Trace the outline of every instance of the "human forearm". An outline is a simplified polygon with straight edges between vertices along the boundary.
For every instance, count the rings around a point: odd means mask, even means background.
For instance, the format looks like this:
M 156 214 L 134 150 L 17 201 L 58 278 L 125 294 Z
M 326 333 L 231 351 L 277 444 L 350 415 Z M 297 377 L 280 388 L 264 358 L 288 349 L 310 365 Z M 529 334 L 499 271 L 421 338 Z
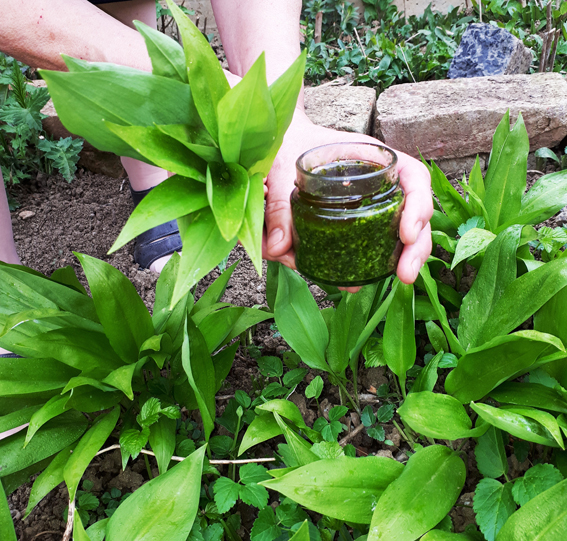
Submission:
M 2 22 L 0 26 L 0 50 L 31 66 L 58 70 L 65 69 L 60 53 L 87 60 L 109 62 L 147 70 L 152 68 L 147 55 L 143 39 L 138 33 L 116 20 L 85 0 L 0 0 L 0 9 L 2 13 Z

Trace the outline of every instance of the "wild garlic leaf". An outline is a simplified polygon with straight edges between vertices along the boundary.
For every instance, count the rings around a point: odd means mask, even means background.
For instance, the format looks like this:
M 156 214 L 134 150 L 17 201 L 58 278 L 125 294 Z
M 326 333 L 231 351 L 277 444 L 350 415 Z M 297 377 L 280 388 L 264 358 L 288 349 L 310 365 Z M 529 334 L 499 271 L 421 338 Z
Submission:
M 550 464 L 538 464 L 527 470 L 523 477 L 516 479 L 513 486 L 512 491 L 514 499 L 518 505 L 522 506 L 540 494 L 563 480 L 563 476 L 559 470 L 554 466 Z
M 475 448 L 475 455 L 479 471 L 486 477 L 495 478 L 500 477 L 508 472 L 508 465 L 501 431 L 494 427 L 490 427 L 488 431 L 478 439 L 478 442 Z
M 316 376 L 309 384 L 305 390 L 305 396 L 309 399 L 313 398 L 318 399 L 322 393 L 323 387 L 323 381 L 320 376 Z
M 485 229 L 485 219 L 481 216 L 474 216 L 470 218 L 465 222 L 460 225 L 457 230 L 459 236 L 462 237 L 469 231 L 474 228 Z
M 240 486 L 229 478 L 225 477 L 220 477 L 215 483 L 213 488 L 214 496 L 214 500 L 219 513 L 226 513 L 235 505 L 239 496 Z
M 506 521 L 517 508 L 512 495 L 512 483 L 507 483 L 503 484 L 496 480 L 485 478 L 480 481 L 476 488 L 473 504 L 477 522 L 487 541 L 494 541 L 498 533 Z

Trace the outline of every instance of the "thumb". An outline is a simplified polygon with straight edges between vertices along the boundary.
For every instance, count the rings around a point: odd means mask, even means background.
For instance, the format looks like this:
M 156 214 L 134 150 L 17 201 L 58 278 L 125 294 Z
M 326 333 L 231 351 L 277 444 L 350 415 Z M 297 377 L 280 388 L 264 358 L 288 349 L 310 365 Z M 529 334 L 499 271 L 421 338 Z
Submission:
M 267 232 L 266 255 L 267 259 L 277 259 L 289 252 L 292 247 L 292 223 L 290 199 L 290 194 L 293 188 L 293 179 L 291 183 L 275 182 L 269 183 L 265 214 L 265 219 Z

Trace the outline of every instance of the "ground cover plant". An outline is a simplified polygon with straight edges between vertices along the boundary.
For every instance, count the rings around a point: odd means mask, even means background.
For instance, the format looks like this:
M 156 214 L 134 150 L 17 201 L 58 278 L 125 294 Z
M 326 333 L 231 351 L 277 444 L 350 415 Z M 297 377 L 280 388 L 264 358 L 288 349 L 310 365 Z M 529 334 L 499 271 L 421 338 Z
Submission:
M 175 255 L 159 278 L 151 316 L 128 279 L 108 264 L 77 253 L 87 279 L 90 295 L 67 267 L 48 277 L 24 267 L 0 264 L 0 345 L 24 356 L 0 362 L 0 433 L 29 423 L 27 429 L 0 440 L 0 485 L 6 494 L 42 470 L 32 488 L 28 511 L 63 481 L 69 494 L 66 540 L 133 539 L 293 541 L 318 540 L 472 540 L 561 539 L 565 530 L 567 397 L 565 333 L 567 270 L 563 233 L 536 227 L 565 205 L 566 172 L 544 176 L 526 194 L 527 136 L 520 116 L 512 129 L 507 114 L 496 131 L 488 170 L 484 176 L 477 166 L 462 182 L 463 198 L 434 165 L 430 164 L 437 207 L 432 223 L 437 249 L 412 287 L 391 277 L 351 295 L 328 287 L 328 306 L 319 308 L 305 280 L 284 266 L 269 264 L 266 293 L 268 308 L 245 308 L 221 302 L 234 264 L 196 301 L 192 290 L 200 275 L 189 272 L 193 261 Z M 190 85 L 205 89 L 182 123 L 158 123 L 151 108 L 141 124 L 96 121 L 92 137 L 160 165 L 171 164 L 177 174 L 153 201 L 161 210 L 181 199 L 184 205 L 201 202 L 186 226 L 190 228 L 204 212 L 223 249 L 215 252 L 205 236 L 201 250 L 209 266 L 223 262 L 226 236 L 241 238 L 255 169 L 272 160 L 273 147 L 254 146 L 268 123 L 221 135 L 221 119 L 212 115 L 229 95 L 235 98 L 226 111 L 239 110 L 241 97 L 262 94 L 268 110 L 278 87 L 285 95 L 282 113 L 293 107 L 303 67 L 301 58 L 288 75 L 292 83 L 289 97 L 280 86 L 266 87 L 260 59 L 253 76 L 225 94 L 213 108 L 205 83 L 217 75 L 200 35 L 177 13 L 179 27 L 198 54 L 186 80 L 184 54 L 175 43 L 141 26 L 154 61 L 154 75 L 127 70 L 128 80 L 150 92 L 175 91 L 174 98 L 190 97 Z M 158 464 L 158 474 L 128 497 L 102 494 L 112 512 L 102 521 L 82 477 L 91 460 L 119 448 L 124 466 L 140 455 Z M 230 369 L 240 341 L 246 343 L 250 327 L 274 317 L 274 328 L 292 348 L 282 357 L 260 356 L 252 392 L 237 390 L 222 410 L 215 399 Z M 82 99 L 86 81 L 94 89 L 110 79 L 129 92 L 120 68 L 69 60 L 70 74 L 46 74 L 55 99 Z M 476 522 L 456 534 L 451 515 L 464 487 L 473 492 Z M 388 379 L 377 389 L 360 388 L 361 374 L 376 366 L 387 367 Z M 10 513 L 4 497 L 0 498 L 0 538 L 16 539 Z M 374 455 L 397 445 L 400 457 Z M 227 219 L 229 194 L 240 204 Z M 127 227 L 122 239 L 136 230 L 141 213 Z M 310 401 L 303 409 L 292 400 L 300 395 Z M 78 122 L 63 105 L 64 122 Z M 390 423 L 404 442 L 394 443 Z M 356 440 L 357 433 L 372 443 L 365 447 Z M 519 473 L 512 460 L 530 465 Z M 252 510 L 253 520 L 245 524 L 245 509 Z M 243 242 L 254 260 L 258 251 Z M 135 144 L 140 131 L 148 144 Z M 506 206 L 492 203 L 506 196 Z M 474 458 L 464 452 L 474 446 Z

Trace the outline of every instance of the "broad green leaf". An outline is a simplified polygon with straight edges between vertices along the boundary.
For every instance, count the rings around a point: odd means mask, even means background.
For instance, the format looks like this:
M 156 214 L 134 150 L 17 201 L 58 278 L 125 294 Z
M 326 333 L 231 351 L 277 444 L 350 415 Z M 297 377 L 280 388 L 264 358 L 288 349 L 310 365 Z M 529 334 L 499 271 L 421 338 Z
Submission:
M 146 45 L 152 64 L 152 74 L 178 80 L 183 83 L 188 83 L 187 71 L 184 54 L 182 47 L 176 41 L 165 34 L 154 29 L 139 21 L 133 21 L 136 28 L 144 38 Z
M 554 215 L 567 205 L 567 171 L 560 171 L 540 177 L 527 193 L 523 194 L 521 208 L 517 216 L 500 226 L 499 230 L 503 230 L 513 222 L 523 224 L 539 224 Z
M 214 496 L 214 501 L 217 507 L 218 512 L 223 514 L 227 512 L 235 505 L 237 500 L 238 500 L 241 486 L 228 477 L 220 477 L 215 483 L 213 488 Z
M 192 91 L 195 104 L 203 123 L 215 141 L 219 141 L 218 109 L 220 101 L 230 90 L 229 84 L 217 58 L 206 38 L 172 0 L 166 1 L 178 26 L 184 47 L 189 83 Z
M 446 310 L 439 300 L 437 283 L 431 276 L 429 265 L 427 264 L 421 268 L 419 276 L 423 281 L 424 287 L 428 295 L 430 301 L 436 313 L 436 319 L 440 321 L 443 330 L 447 339 L 452 352 L 457 355 L 461 355 L 464 354 L 464 349 L 453 332 L 448 321 Z
M 238 456 L 242 455 L 245 451 L 258 444 L 273 438 L 282 434 L 281 428 L 272 414 L 263 414 L 255 417 L 247 429 L 242 439 L 238 453 Z
M 234 326 L 222 344 L 227 344 L 243 332 L 259 323 L 267 320 L 273 318 L 273 314 L 256 308 L 249 308 L 245 307 L 243 312 L 236 322 Z
M 134 210 L 109 252 L 112 253 L 148 229 L 199 210 L 208 206 L 205 184 L 179 175 L 175 175 L 164 181 L 149 192 Z
M 457 228 L 448 216 L 447 216 L 442 212 L 438 210 L 434 210 L 432 217 L 430 221 L 432 231 L 439 231 L 453 237 L 457 235 Z
M 252 483 L 244 486 L 240 488 L 240 498 L 245 504 L 261 509 L 267 507 L 269 495 L 267 490 L 263 487 L 256 483 Z
M 480 161 L 478 155 L 469 175 L 468 183 L 470 188 L 471 188 L 481 201 L 484 201 L 485 195 L 485 186 L 480 165 Z M 477 215 L 480 215 L 482 211 L 474 201 L 471 201 L 471 205 L 475 211 Z
M 457 245 L 457 240 L 443 232 L 437 231 L 432 231 L 432 240 L 433 244 L 439 245 L 445 250 L 450 253 L 455 253 Z
M 344 456 L 339 458 L 320 460 L 294 470 L 281 477 L 262 482 L 261 484 L 290 498 L 310 510 L 341 520 L 362 524 L 370 524 L 374 507 L 388 485 L 400 476 L 404 468 L 402 464 L 384 457 L 373 457 L 353 458 Z
M 398 413 L 406 424 L 419 433 L 431 438 L 454 440 L 463 438 L 480 436 L 485 431 L 486 427 L 472 429 L 472 423 L 463 406 L 458 400 L 450 396 L 426 391 L 409 393 L 402 406 L 398 407 Z
M 186 326 L 182 350 L 182 360 L 183 368 L 188 378 L 189 383 L 195 394 L 203 422 L 205 437 L 208 440 L 213 429 L 216 409 L 215 396 L 216 391 L 215 384 L 215 372 L 205 339 L 200 331 L 194 324 L 189 317 L 186 322 Z
M 484 202 L 492 227 L 495 228 L 516 217 L 520 211 L 522 197 L 526 188 L 527 159 L 529 151 L 529 142 L 528 135 L 520 112 L 517 121 L 514 127 L 509 133 L 501 148 L 494 148 L 491 157 L 485 180 L 486 190 Z
M 150 427 L 150 433 L 149 442 L 154 453 L 155 453 L 160 475 L 166 473 L 172 456 L 174 452 L 176 442 L 175 438 L 176 434 L 176 420 L 161 416 L 157 422 Z
M 264 187 L 262 175 L 258 173 L 249 177 L 250 184 L 243 223 L 238 233 L 238 237 L 252 261 L 259 276 L 262 276 L 262 240 L 264 221 Z
M 91 541 L 90 537 L 89 537 L 84 528 L 80 517 L 79 510 L 75 509 L 74 517 L 73 530 L 73 541 Z
M 112 392 L 106 392 L 87 385 L 74 389 L 66 405 L 68 409 L 75 409 L 84 413 L 88 413 L 106 410 L 111 408 L 120 402 L 124 396 L 120 391 Z
M 24 518 L 25 519 L 45 496 L 61 483 L 64 481 L 63 473 L 65 465 L 77 444 L 72 444 L 58 453 L 43 472 L 37 478 L 34 482 L 31 491 Z
M 563 441 L 562 432 L 556 419 L 549 413 L 533 408 L 517 406 L 502 406 L 502 409 L 517 414 L 521 415 L 529 419 L 532 419 L 539 423 L 548 430 L 548 431 L 553 437 L 558 445 L 565 451 L 565 447 Z
M 290 539 L 289 541 L 310 541 L 310 536 L 308 524 L 307 520 L 305 520 L 300 527 L 296 532 Z
M 552 389 L 541 384 L 535 383 L 506 382 L 490 392 L 490 396 L 497 401 L 504 404 L 511 404 L 538 408 L 567 414 L 567 402 L 561 394 Z
M 296 404 L 288 400 L 278 399 L 274 399 L 258 406 L 256 409 L 261 411 L 265 411 L 273 413 L 277 413 L 291 422 L 300 428 L 307 428 L 299 409 Z
M 138 152 L 107 128 L 104 121 L 125 126 L 146 126 L 174 124 L 190 124 L 193 120 L 195 108 L 190 106 L 192 102 L 190 86 L 173 79 L 156 76 L 146 72 L 107 63 L 102 69 L 99 65 L 86 64 L 86 71 L 74 72 L 48 71 L 42 70 L 42 76 L 47 82 L 50 94 L 62 123 L 70 132 L 84 138 L 98 149 L 146 161 Z
M 485 541 L 483 536 L 477 532 L 476 534 L 472 533 L 452 533 L 440 530 L 435 529 L 429 531 L 425 536 L 421 537 L 421 541 Z
M 484 477 L 498 478 L 507 473 L 509 468 L 504 447 L 504 443 L 501 431 L 493 426 L 491 426 L 486 433 L 479 437 L 478 442 L 475 448 L 475 455 L 478 469 Z
M 531 500 L 514 513 L 505 523 L 497 537 L 497 541 L 560 541 L 564 539 L 567 526 L 567 480 L 564 480 Z
M 236 237 L 230 241 L 225 241 L 216 223 L 212 210 L 207 207 L 186 216 L 178 220 L 183 249 L 173 296 L 172 306 L 178 303 L 200 279 L 207 275 L 215 266 L 227 256 L 236 244 Z
M 213 353 L 224 341 L 231 331 L 238 320 L 244 312 L 244 307 L 231 306 L 214 312 L 208 315 L 198 326 L 199 330 L 203 334 L 209 353 Z
M 30 391 L 27 393 L 8 396 L 0 396 L 0 415 L 4 416 L 12 414 L 26 408 L 39 408 L 48 400 L 59 393 L 58 389 L 57 390 L 47 391 L 34 393 Z
M 86 531 L 92 541 L 103 541 L 106 533 L 106 528 L 108 523 L 110 519 L 106 518 L 107 519 L 100 520 L 89 527 Z
M 486 404 L 479 404 L 471 403 L 471 408 L 486 422 L 521 439 L 554 447 L 558 447 L 558 445 L 553 437 L 545 427 L 538 422 L 524 416 L 502 408 L 495 408 Z
M 148 360 L 148 357 L 142 357 L 142 359 L 136 363 L 120 367 L 112 372 L 101 381 L 123 392 L 130 400 L 134 400 L 134 392 L 132 386 L 132 381 L 136 374 L 140 374 L 142 368 Z
M 219 144 L 225 163 L 240 163 L 246 170 L 266 157 L 277 135 L 277 118 L 268 88 L 266 77 L 265 55 L 263 52 L 238 84 L 225 94 L 218 104 Z
M 440 362 L 443 357 L 443 351 L 439 351 L 421 371 L 412 386 L 411 393 L 417 393 L 423 391 L 433 391 L 433 390 L 438 378 L 438 374 L 437 370 Z
M 258 517 L 255 521 L 250 533 L 250 541 L 271 541 L 276 539 L 281 536 L 282 532 L 281 528 L 278 525 L 278 520 L 272 508 L 268 507 L 258 512 Z
M 470 290 L 463 300 L 460 313 L 458 333 L 461 344 L 467 349 L 482 344 L 479 336 L 482 326 L 505 290 L 516 278 L 516 251 L 520 242 L 522 226 L 513 226 L 502 232 L 488 245 L 481 268 Z
M 513 497 L 518 505 L 523 506 L 529 501 L 550 488 L 563 481 L 563 476 L 559 470 L 554 466 L 550 464 L 537 464 L 525 472 L 524 476 L 516 479 L 512 491 Z
M 236 237 L 243 223 L 249 188 L 249 179 L 246 170 L 237 163 L 210 163 L 207 168 L 206 185 L 207 197 L 218 227 L 224 239 L 228 241 Z
M 326 354 L 329 365 L 335 374 L 343 374 L 349 363 L 350 354 L 366 324 L 377 290 L 377 283 L 362 288 L 359 292 L 353 294 L 345 293 L 335 312 L 330 324 L 330 339 Z
M 466 473 L 465 465 L 459 456 L 446 447 L 435 445 L 419 450 L 411 456 L 400 476 L 389 485 L 379 500 L 374 510 L 367 541 L 389 540 L 394 539 L 398 541 L 413 541 L 438 524 L 448 513 L 456 501 L 464 485 Z
M 49 357 L 78 370 L 89 372 L 97 370 L 110 371 L 122 366 L 123 362 L 115 353 L 105 334 L 76 328 L 63 328 L 50 331 L 25 340 L 17 349 L 20 354 L 25 352 L 28 356 L 40 358 Z
M 292 430 L 288 426 L 281 418 L 278 413 L 274 412 L 273 414 L 288 444 L 290 453 L 297 466 L 304 466 L 308 464 L 319 460 L 319 457 L 313 453 L 310 449 L 311 446 L 303 439 Z
M 84 254 L 75 254 L 78 258 L 86 275 L 99 318 L 112 347 L 125 362 L 132 363 L 137 361 L 140 347 L 148 337 L 154 334 L 153 324 L 149 313 L 143 302 L 132 283 L 119 271 L 107 263 Z
M 207 162 L 222 162 L 222 155 L 217 145 L 210 135 L 202 125 L 193 125 L 175 124 L 173 125 L 157 125 L 156 127 L 165 134 L 174 139 L 186 147 L 192 152 Z M 197 115 L 196 119 L 200 123 L 200 119 Z M 202 181 L 205 182 L 204 176 Z
M 280 148 L 287 130 L 293 118 L 297 101 L 303 82 L 307 52 L 303 51 L 302 53 L 292 64 L 269 88 L 272 103 L 275 111 L 277 123 L 277 133 L 267 156 L 253 166 L 249 171 L 250 175 L 258 173 L 263 177 L 267 176 L 272 166 L 274 160 Z
M 27 432 L 24 447 L 28 445 L 36 432 L 46 423 L 52 419 L 60 415 L 66 411 L 66 403 L 69 397 L 61 396 L 55 396 L 48 401 L 41 409 L 34 413 L 30 420 L 30 423 Z
M 0 481 L 0 536 L 3 541 L 17 541 L 15 529 L 10 512 L 5 492 L 1 480 Z
M 471 207 L 461 196 L 453 186 L 449 182 L 444 174 L 434 162 L 429 169 L 431 177 L 431 183 L 433 191 L 445 213 L 452 222 L 455 227 L 457 227 L 475 215 L 474 211 Z
M 507 483 L 503 484 L 494 479 L 482 479 L 478 484 L 476 488 L 473 504 L 477 522 L 487 541 L 494 541 L 498 533 L 506 521 L 514 512 L 516 508 L 512 495 L 512 483 Z
M 70 411 L 46 423 L 37 433 L 28 446 L 24 450 L 23 445 L 25 438 L 25 433 L 21 432 L 0 441 L 0 478 L 24 469 L 57 453 L 74 442 L 82 435 L 86 428 L 87 422 L 86 418 L 78 412 Z
M 86 469 L 96 454 L 101 448 L 108 438 L 115 427 L 120 414 L 120 408 L 117 407 L 107 414 L 98 418 L 96 424 L 81 438 L 72 454 L 67 461 L 64 467 L 64 479 L 68 489 L 70 499 L 74 500 L 79 483 Z
M 157 477 L 136 490 L 133 495 L 123 502 L 111 517 L 107 526 L 106 541 L 122 541 L 126 539 L 140 541 L 152 541 L 165 538 L 169 541 L 186 541 L 198 511 L 205 446 L 203 446 L 166 473 Z
M 445 336 L 441 328 L 433 321 L 426 321 L 425 325 L 427 334 L 430 342 L 434 349 L 436 353 L 447 351 L 450 350 Z
M 23 408 L 6 415 L 0 416 L 0 434 L 9 430 L 20 427 L 25 424 L 29 423 L 35 413 L 43 407 L 35 404 L 34 406 Z
M 11 494 L 24 484 L 32 482 L 32 476 L 35 476 L 47 467 L 53 459 L 53 455 L 13 474 L 3 477 L 2 480 L 6 494 L 10 495 Z
M 241 343 L 238 341 L 230 346 L 225 348 L 218 352 L 212 357 L 215 373 L 215 392 L 219 391 L 228 375 L 233 364 L 236 352 Z
M 124 126 L 106 121 L 105 124 L 108 130 L 114 134 L 139 153 L 148 163 L 166 170 L 201 182 L 205 181 L 206 162 L 177 140 L 166 134 L 158 126 Z
M 465 233 L 465 234 L 459 241 L 456 248 L 455 255 L 451 264 L 451 270 L 454 269 L 457 264 L 475 255 L 485 249 L 496 236 L 489 231 L 483 229 L 473 228 Z
M 433 321 L 437 319 L 437 314 L 431 302 L 427 296 L 419 295 L 415 295 L 415 317 L 416 321 Z
M 510 379 L 526 372 L 542 356 L 560 351 L 564 351 L 564 347 L 560 340 L 551 335 L 534 331 L 528 330 L 494 338 L 480 347 L 469 349 L 459 361 L 458 365 L 447 377 L 445 384 L 445 390 L 463 403 L 482 398 L 499 385 Z
M 384 332 L 383 347 L 384 357 L 388 366 L 399 378 L 401 388 L 405 387 L 406 372 L 415 364 L 416 354 L 414 304 L 414 287 L 400 282 L 397 288 L 387 314 Z
M 191 316 L 202 310 L 216 303 L 218 303 L 224 294 L 228 283 L 236 267 L 240 261 L 239 259 L 225 270 L 206 290 L 195 304 L 191 312 Z
M 329 367 L 325 359 L 325 353 L 329 340 L 329 333 L 318 307 L 305 281 L 291 269 L 282 265 L 279 270 L 278 287 L 274 317 L 279 331 L 287 342 L 301 357 L 302 361 L 310 367 L 328 372 Z

